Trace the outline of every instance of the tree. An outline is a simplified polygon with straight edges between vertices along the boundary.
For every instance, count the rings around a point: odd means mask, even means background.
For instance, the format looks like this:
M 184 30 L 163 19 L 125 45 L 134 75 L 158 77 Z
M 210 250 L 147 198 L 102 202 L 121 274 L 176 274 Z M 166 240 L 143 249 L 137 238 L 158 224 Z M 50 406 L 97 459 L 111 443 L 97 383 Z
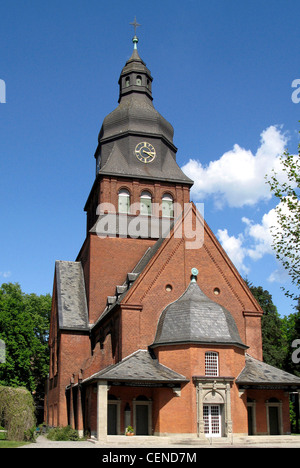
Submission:
M 38 394 L 43 393 L 44 387 L 44 383 L 48 373 L 49 358 L 48 341 L 49 326 L 51 306 L 51 298 L 50 294 L 38 296 L 34 294 L 27 294 L 23 293 L 19 284 L 3 284 L 0 288 L 0 338 L 5 344 L 5 362 L 0 364 L 0 385 L 15 387 L 20 386 L 26 387 L 32 394 Z
M 273 239 L 273 246 L 275 250 L 277 259 L 279 260 L 287 271 L 291 279 L 292 284 L 299 290 L 300 286 L 300 251 L 299 247 L 300 235 L 300 202 L 299 198 L 300 194 L 300 143 L 298 146 L 298 155 L 290 155 L 287 151 L 281 156 L 280 161 L 285 181 L 273 170 L 273 175 L 269 178 L 266 176 L 267 181 L 273 194 L 279 199 L 279 203 L 276 208 L 278 226 L 272 227 L 271 232 Z M 298 301 L 299 295 L 286 290 L 286 295 Z
M 252 293 L 259 303 L 263 310 L 262 323 L 262 334 L 263 356 L 263 361 L 278 368 L 283 369 L 288 351 L 288 344 L 282 329 L 282 321 L 276 307 L 273 302 L 271 294 L 260 286 L 256 287 L 254 286 L 246 280 L 247 283 Z
M 289 372 L 298 376 L 300 376 L 300 364 L 297 362 L 293 362 L 293 353 L 294 349 L 292 345 L 294 341 L 300 339 L 300 300 L 299 298 L 296 308 L 295 306 L 296 312 L 282 318 L 282 328 L 286 341 L 288 345 L 288 350 L 285 361 L 284 365 L 284 369 Z

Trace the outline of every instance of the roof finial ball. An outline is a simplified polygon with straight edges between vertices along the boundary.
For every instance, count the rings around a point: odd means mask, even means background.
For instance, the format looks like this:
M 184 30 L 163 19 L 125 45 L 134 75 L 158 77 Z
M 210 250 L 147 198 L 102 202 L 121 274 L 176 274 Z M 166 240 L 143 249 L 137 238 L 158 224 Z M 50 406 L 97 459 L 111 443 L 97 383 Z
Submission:
M 134 36 L 132 40 L 134 45 L 134 49 L 137 49 L 138 37 L 137 39 L 136 32 L 136 28 L 140 26 L 141 26 L 138 22 L 137 24 L 136 18 L 135 16 L 134 21 L 135 22 L 131 22 L 130 25 L 133 25 L 134 29 Z
M 192 268 L 191 271 L 191 282 L 197 282 L 197 276 L 199 272 L 198 272 L 197 268 Z

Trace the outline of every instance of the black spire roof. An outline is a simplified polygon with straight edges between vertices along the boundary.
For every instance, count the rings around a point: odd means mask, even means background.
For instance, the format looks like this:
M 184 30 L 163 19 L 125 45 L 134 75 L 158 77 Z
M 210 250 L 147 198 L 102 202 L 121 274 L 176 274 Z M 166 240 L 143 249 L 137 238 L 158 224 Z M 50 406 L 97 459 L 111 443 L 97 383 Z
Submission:
M 183 183 L 191 186 L 194 182 L 184 174 L 176 162 L 176 155 L 177 149 L 173 142 L 174 128 L 154 107 L 152 100 L 152 77 L 150 71 L 139 55 L 136 45 L 138 38 L 134 36 L 134 48 L 131 56 L 127 61 L 121 72 L 119 80 L 119 105 L 105 117 L 98 138 L 98 147 L 95 154 L 97 161 L 97 174 L 122 176 Z M 148 164 L 141 163 L 135 156 L 135 150 L 137 143 L 149 141 L 155 148 L 157 154 L 155 160 Z

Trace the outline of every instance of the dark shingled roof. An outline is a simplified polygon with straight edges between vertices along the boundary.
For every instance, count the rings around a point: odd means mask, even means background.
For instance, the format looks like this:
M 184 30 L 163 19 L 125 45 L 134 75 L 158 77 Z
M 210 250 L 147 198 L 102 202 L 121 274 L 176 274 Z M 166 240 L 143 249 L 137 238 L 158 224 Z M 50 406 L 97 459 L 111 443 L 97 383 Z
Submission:
M 85 287 L 84 278 L 81 262 L 60 261 L 56 261 L 55 265 L 56 275 L 57 297 L 59 324 L 59 329 L 65 329 L 82 330 L 89 329 L 88 322 L 88 312 Z
M 241 340 L 236 324 L 230 312 L 220 305 L 208 298 L 201 290 L 196 282 L 191 282 L 182 296 L 174 302 L 168 305 L 163 311 L 160 317 L 154 342 L 152 346 L 156 346 L 164 344 L 187 343 L 229 344 L 239 346 L 244 348 L 248 347 Z
M 295 385 L 300 387 L 300 378 L 294 375 L 279 369 L 256 359 L 246 353 L 245 358 L 245 367 L 239 375 L 235 381 L 239 384 L 246 384 L 250 385 L 259 384 L 264 385 L 268 384 Z
M 95 380 L 106 380 L 108 381 L 150 383 L 150 382 L 157 383 L 179 383 L 189 381 L 184 376 L 159 363 L 157 359 L 153 358 L 147 350 L 139 350 L 125 358 L 117 364 L 111 365 L 83 381 L 83 383 Z

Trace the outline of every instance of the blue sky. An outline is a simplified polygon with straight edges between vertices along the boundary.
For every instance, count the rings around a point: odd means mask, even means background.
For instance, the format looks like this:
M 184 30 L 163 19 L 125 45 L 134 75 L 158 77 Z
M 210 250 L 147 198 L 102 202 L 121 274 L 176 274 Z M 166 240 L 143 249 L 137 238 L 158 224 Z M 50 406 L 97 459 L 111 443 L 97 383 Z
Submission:
M 52 291 L 55 260 L 75 260 L 85 237 L 85 215 L 83 208 L 94 179 L 97 138 L 104 117 L 117 106 L 119 73 L 132 52 L 133 29 L 129 24 L 136 14 L 138 23 L 139 52 L 154 77 L 153 85 L 154 107 L 175 126 L 174 143 L 178 148 L 177 161 L 195 181 L 192 200 L 205 203 L 205 218 L 244 277 L 270 291 L 281 315 L 292 312 L 291 303 L 280 289 L 282 285 L 289 286 L 289 281 L 282 273 L 270 248 L 268 230 L 277 201 L 269 197 L 263 178 L 265 172 L 276 166 L 280 151 L 287 146 L 291 153 L 297 153 L 300 103 L 292 102 L 292 81 L 300 78 L 299 1 L 213 0 L 108 1 L 80 0 L 40 1 L 2 0 L 1 7 L 0 49 L 0 79 L 6 83 L 6 103 L 0 103 L 0 155 L 1 183 L 0 282 L 19 282 L 24 292 L 42 294 Z

